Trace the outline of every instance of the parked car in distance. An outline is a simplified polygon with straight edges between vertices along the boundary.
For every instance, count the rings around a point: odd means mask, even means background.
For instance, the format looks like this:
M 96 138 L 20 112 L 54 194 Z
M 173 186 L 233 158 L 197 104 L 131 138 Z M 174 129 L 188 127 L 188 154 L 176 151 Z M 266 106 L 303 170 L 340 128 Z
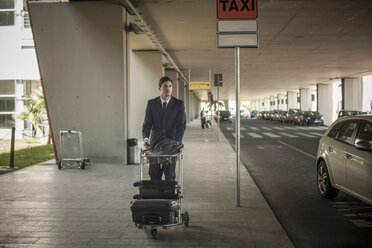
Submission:
M 304 118 L 305 112 L 303 111 L 299 111 L 295 113 L 294 118 L 294 124 L 299 125 L 304 125 L 305 119 L 304 121 L 305 116 Z
M 279 121 L 284 123 L 287 122 L 287 115 L 288 111 L 281 111 L 279 117 L 280 118 Z
M 360 111 L 350 110 L 341 110 L 340 112 L 339 110 L 338 117 L 338 118 L 348 116 L 352 116 L 364 114 Z
M 232 116 L 230 112 L 231 111 L 217 111 L 215 116 L 215 120 L 217 120 L 218 116 L 218 112 L 219 113 L 220 121 L 227 121 L 232 122 Z
M 317 185 L 320 195 L 325 198 L 331 199 L 336 197 L 340 190 L 372 205 L 372 115 L 360 115 L 358 116 L 350 116 L 337 119 L 330 127 L 321 138 L 319 142 L 316 164 L 317 176 Z
M 251 118 L 257 118 L 258 116 L 258 111 L 254 110 L 252 110 L 251 114 Z
M 272 110 L 274 111 L 270 111 L 270 120 L 275 121 L 277 119 L 279 112 L 278 110 Z
M 318 125 L 324 125 L 324 119 L 322 115 L 317 111 L 305 111 L 304 118 L 304 125 L 309 125 L 313 124 Z
M 295 117 L 297 112 L 302 111 L 299 109 L 289 109 L 287 115 L 288 123 L 295 123 Z

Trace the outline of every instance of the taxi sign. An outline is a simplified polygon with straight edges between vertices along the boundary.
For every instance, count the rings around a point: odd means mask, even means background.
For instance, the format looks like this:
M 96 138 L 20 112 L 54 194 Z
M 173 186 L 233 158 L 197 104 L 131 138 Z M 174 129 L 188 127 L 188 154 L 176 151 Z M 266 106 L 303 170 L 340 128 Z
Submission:
M 189 82 L 189 89 L 210 89 L 211 87 L 211 83 L 209 82 Z
M 220 19 L 255 19 L 258 17 L 257 10 L 257 0 L 217 0 L 217 18 Z

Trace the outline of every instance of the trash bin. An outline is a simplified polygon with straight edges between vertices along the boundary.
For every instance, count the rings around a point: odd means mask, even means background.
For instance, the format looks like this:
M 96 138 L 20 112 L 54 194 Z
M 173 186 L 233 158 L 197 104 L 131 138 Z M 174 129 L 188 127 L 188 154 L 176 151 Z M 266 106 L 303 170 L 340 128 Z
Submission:
M 138 155 L 138 140 L 136 139 L 128 139 L 127 142 L 127 160 L 128 164 L 139 164 Z

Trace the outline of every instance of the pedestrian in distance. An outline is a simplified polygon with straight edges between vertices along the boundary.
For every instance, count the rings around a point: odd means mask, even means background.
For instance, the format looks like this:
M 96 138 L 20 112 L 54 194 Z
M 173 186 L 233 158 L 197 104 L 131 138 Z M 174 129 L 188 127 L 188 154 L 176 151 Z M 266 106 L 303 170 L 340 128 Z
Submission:
M 206 113 L 204 109 L 204 107 L 200 113 L 201 122 L 201 126 L 204 130 L 205 129 L 206 119 Z
M 144 141 L 144 145 L 146 149 L 153 149 L 158 143 L 166 138 L 180 142 L 182 141 L 186 127 L 186 120 L 184 102 L 172 96 L 173 82 L 169 77 L 162 77 L 159 81 L 159 86 L 160 96 L 157 97 L 148 101 L 146 109 L 145 116 L 142 128 L 142 133 Z M 171 160 L 171 163 L 166 164 L 150 163 L 149 172 L 150 178 L 153 180 L 161 180 L 164 173 L 165 180 L 175 180 L 176 176 L 175 171 L 176 161 Z

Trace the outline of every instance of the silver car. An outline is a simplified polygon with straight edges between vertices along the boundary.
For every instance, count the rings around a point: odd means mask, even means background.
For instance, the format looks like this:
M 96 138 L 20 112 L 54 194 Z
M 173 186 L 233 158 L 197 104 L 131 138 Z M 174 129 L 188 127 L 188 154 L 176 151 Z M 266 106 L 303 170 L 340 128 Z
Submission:
M 372 115 L 364 115 L 362 116 L 352 116 L 340 118 L 331 125 L 320 140 L 318 149 L 316 166 L 317 172 L 317 186 L 322 197 L 330 199 L 335 198 L 340 190 L 349 194 L 369 204 L 372 204 Z

